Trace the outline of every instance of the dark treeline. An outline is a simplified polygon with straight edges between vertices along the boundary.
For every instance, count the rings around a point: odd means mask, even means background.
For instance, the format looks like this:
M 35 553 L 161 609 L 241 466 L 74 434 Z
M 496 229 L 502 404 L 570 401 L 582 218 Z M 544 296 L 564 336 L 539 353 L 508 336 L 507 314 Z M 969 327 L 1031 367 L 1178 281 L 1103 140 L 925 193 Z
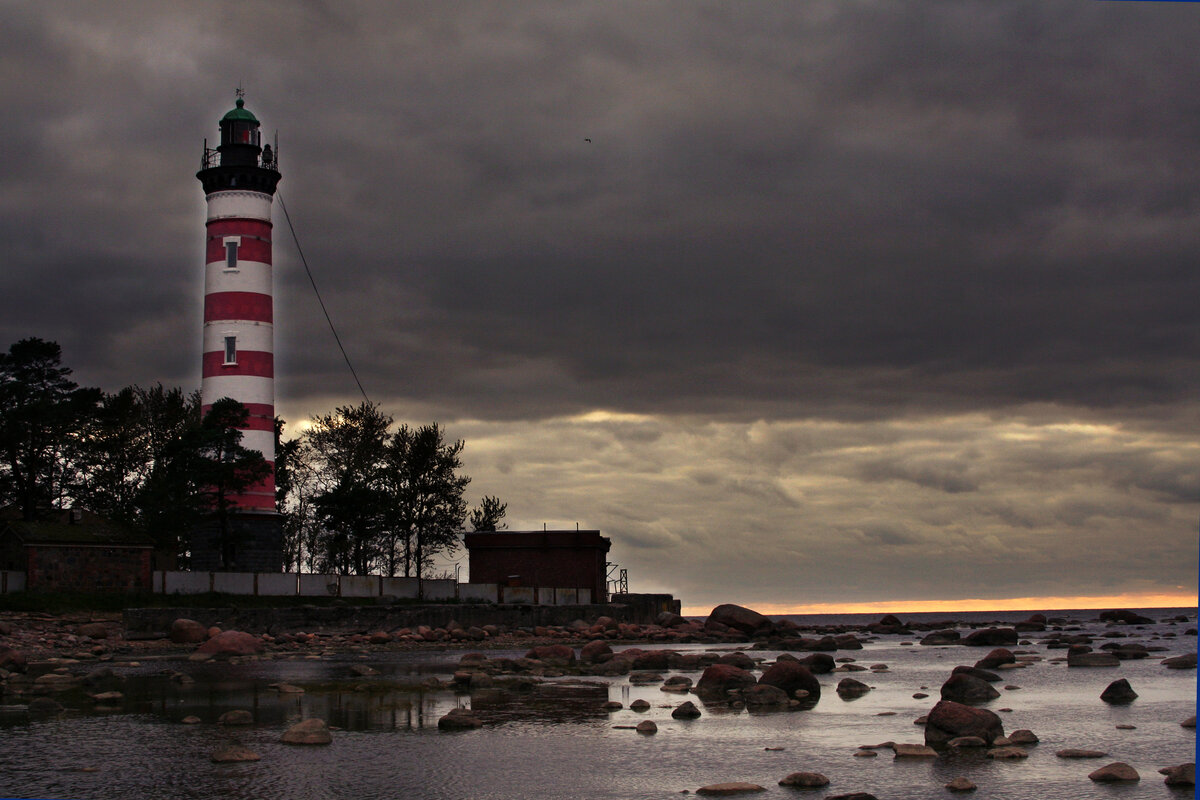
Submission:
M 199 394 L 177 388 L 128 386 L 113 394 L 76 385 L 62 361 L 58 344 L 30 337 L 16 343 L 0 356 L 0 508 L 31 521 L 53 510 L 79 505 L 152 537 L 162 558 L 187 565 L 189 531 L 212 515 L 222 522 L 232 507 L 231 498 L 270 472 L 260 453 L 242 448 L 240 429 L 248 414 L 242 405 L 226 397 L 202 415 Z M 283 421 L 276 419 L 276 502 L 285 523 L 285 569 L 425 576 L 437 556 L 457 549 L 464 522 L 476 530 L 496 530 L 505 514 L 507 505 L 488 495 L 472 510 L 462 496 L 470 478 L 461 473 L 462 441 L 447 442 L 438 424 L 393 429 L 393 419 L 369 403 L 314 417 L 304 434 L 282 441 Z

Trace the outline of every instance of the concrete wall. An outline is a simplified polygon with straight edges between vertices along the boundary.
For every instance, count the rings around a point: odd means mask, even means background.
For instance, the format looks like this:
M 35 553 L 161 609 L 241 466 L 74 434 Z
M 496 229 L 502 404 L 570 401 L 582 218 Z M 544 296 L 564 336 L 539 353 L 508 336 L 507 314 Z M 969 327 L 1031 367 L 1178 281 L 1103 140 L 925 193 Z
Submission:
M 398 577 L 383 577 L 382 582 L 382 595 L 405 599 L 417 599 L 419 594 L 419 582 L 418 578 Z
M 499 588 L 497 584 L 477 583 L 459 584 L 459 597 L 464 602 L 497 602 Z
M 0 572 L 0 593 L 6 593 L 24 591 L 26 583 L 26 572 L 5 570 Z
M 426 579 L 322 574 L 155 571 L 153 575 L 153 591 L 163 594 L 197 594 L 211 591 L 237 595 L 364 598 L 390 597 L 431 602 L 451 601 L 501 603 L 527 605 L 571 605 L 592 603 L 592 594 L 589 588 L 521 587 L 499 586 L 493 583 L 458 584 L 452 579 Z

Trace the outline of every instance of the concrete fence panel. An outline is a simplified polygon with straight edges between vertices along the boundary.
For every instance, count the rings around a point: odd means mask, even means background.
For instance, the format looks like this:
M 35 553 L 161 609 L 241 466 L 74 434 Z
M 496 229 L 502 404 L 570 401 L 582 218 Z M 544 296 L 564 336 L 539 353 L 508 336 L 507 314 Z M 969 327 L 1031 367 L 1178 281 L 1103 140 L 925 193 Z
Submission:
M 576 590 L 576 603 L 585 605 L 593 603 L 591 589 L 589 588 L 580 588 Z
M 299 594 L 303 596 L 319 596 L 328 597 L 337 595 L 338 575 L 308 574 L 301 574 L 299 581 Z
M 342 597 L 354 598 L 375 597 L 380 596 L 380 577 L 368 575 L 355 575 L 353 576 L 340 576 L 340 593 Z
M 157 574 L 161 576 L 161 581 L 155 580 L 153 585 L 161 587 L 160 592 L 168 594 L 196 594 L 209 592 L 211 588 L 210 581 L 210 573 L 206 572 L 163 571 Z
M 552 587 L 538 587 L 535 592 L 537 605 L 556 605 L 556 590 Z
M 384 577 L 382 580 L 383 585 L 382 594 L 386 596 L 391 596 L 403 599 L 416 599 L 418 596 L 418 579 L 409 577 Z
M 213 591 L 220 593 L 243 595 L 254 595 L 254 573 L 214 572 L 212 581 Z
M 493 583 L 467 583 L 459 585 L 459 598 L 464 602 L 496 602 L 498 598 L 498 585 Z
M 262 596 L 295 596 L 298 592 L 298 575 L 294 573 L 257 573 L 258 594 Z
M 534 591 L 533 587 L 501 587 L 501 602 L 508 604 L 525 604 L 530 605 L 534 604 Z
M 578 603 L 578 590 L 573 588 L 557 588 L 555 591 L 555 605 L 573 605 Z
M 423 598 L 430 601 L 449 600 L 455 599 L 456 595 L 456 581 L 453 579 L 432 579 L 422 581 L 422 590 Z
M 0 572 L 0 593 L 6 593 L 19 592 L 24 590 L 26 586 L 26 573 L 21 571 L 11 571 L 5 570 Z

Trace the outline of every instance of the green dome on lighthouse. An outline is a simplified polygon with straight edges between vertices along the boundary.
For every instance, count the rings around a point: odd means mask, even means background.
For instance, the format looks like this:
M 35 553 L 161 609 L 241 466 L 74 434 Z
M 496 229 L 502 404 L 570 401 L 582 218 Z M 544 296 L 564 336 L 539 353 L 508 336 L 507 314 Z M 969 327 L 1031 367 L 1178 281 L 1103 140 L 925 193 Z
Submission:
M 244 108 L 244 99 L 239 97 L 236 102 L 236 108 L 225 114 L 221 121 L 245 121 L 257 123 L 259 122 L 252 113 Z

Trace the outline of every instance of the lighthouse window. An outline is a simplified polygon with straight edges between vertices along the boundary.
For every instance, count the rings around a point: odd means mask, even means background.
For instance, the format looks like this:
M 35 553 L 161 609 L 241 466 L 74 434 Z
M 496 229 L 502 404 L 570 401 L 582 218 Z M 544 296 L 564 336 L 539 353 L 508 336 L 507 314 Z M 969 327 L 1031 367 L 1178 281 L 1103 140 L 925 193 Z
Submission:
M 226 336 L 224 339 L 224 365 L 236 365 L 237 361 L 237 357 L 236 336 Z
M 236 240 L 232 241 L 225 241 L 226 257 L 226 270 L 238 270 L 238 250 L 239 244 Z

